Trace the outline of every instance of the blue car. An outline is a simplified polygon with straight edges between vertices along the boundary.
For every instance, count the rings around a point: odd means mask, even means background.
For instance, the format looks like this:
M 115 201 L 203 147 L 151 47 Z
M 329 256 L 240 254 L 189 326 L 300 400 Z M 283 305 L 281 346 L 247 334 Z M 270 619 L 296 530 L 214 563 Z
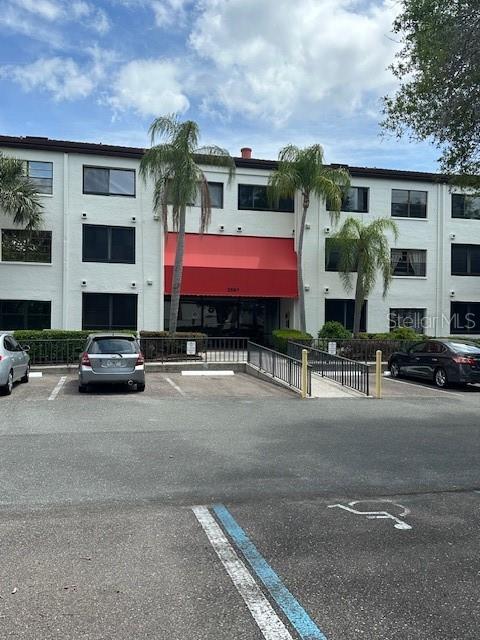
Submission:
M 451 384 L 465 385 L 469 383 L 480 383 L 480 347 L 464 339 L 427 340 L 414 345 L 404 352 L 394 352 L 390 358 L 388 364 L 391 377 L 396 378 L 404 376 L 434 382 L 437 387 L 443 388 Z

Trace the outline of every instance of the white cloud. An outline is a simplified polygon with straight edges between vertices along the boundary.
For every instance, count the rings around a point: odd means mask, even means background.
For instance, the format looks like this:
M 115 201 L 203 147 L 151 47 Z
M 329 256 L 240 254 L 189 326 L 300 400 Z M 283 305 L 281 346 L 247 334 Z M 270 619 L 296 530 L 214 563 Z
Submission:
M 83 73 L 75 61 L 70 58 L 53 57 L 51 58 L 42 58 L 29 65 L 17 67 L 10 71 L 11 77 L 18 82 L 27 92 L 39 88 L 51 93 L 56 101 L 83 98 L 89 95 L 94 87 L 94 82 L 87 74 Z
M 120 110 L 132 108 L 144 116 L 159 115 L 166 113 L 184 113 L 189 107 L 189 101 L 182 89 L 179 70 L 176 64 L 170 60 L 157 60 L 139 59 L 130 62 L 121 68 L 114 84 L 114 90 L 109 102 L 114 108 Z
M 49 21 L 53 21 L 59 18 L 63 13 L 63 8 L 59 3 L 52 0 L 16 0 L 16 5 Z
M 364 7 L 356 0 L 251 0 L 202 0 L 202 8 L 190 37 L 190 44 L 197 55 L 212 68 L 214 79 L 204 106 L 207 110 L 219 105 L 228 112 L 244 114 L 253 118 L 263 118 L 278 125 L 283 124 L 293 117 L 322 118 L 322 107 L 350 110 L 358 108 L 367 95 L 377 95 L 392 83 L 392 78 L 386 68 L 391 60 L 396 46 L 388 36 L 397 9 L 392 0 L 381 0 Z
M 0 67 L 0 77 L 9 78 L 19 83 L 25 91 L 41 90 L 49 92 L 56 101 L 81 99 L 90 95 L 105 77 L 111 65 L 116 62 L 116 56 L 111 52 L 95 46 L 86 49 L 88 60 L 83 66 L 71 58 L 55 57 L 37 59 L 34 63 L 28 65 L 8 66 Z
M 171 26 L 175 24 L 182 24 L 186 17 L 186 9 L 192 0 L 151 0 L 151 7 L 154 12 L 156 25 L 162 27 Z

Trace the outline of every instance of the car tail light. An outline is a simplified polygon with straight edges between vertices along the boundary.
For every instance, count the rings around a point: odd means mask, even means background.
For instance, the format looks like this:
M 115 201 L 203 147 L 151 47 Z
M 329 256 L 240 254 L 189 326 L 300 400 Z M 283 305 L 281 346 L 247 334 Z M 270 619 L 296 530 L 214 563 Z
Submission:
M 136 362 L 136 366 L 143 365 L 144 365 L 145 361 L 144 355 L 141 351 L 138 355 L 137 361 Z
M 474 358 L 465 356 L 455 356 L 453 359 L 456 363 L 461 364 L 465 364 L 470 365 L 472 366 L 476 364 L 476 360 Z
M 91 367 L 91 362 L 89 358 L 89 356 L 87 352 L 83 352 L 81 362 L 82 365 Z

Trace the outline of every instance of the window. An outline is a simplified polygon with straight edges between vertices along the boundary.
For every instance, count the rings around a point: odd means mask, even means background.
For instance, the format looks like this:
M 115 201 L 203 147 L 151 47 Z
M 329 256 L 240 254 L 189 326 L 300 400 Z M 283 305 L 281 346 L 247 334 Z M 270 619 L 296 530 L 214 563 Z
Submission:
M 451 244 L 451 275 L 466 276 L 480 276 L 480 245 Z
M 0 300 L 0 330 L 39 329 L 49 329 L 51 325 L 51 301 L 13 300 Z
M 456 302 L 451 302 L 450 333 L 453 334 L 480 334 L 480 302 Z
M 391 215 L 395 217 L 426 218 L 427 216 L 427 192 L 422 191 L 393 189 L 392 192 Z
M 14 336 L 5 336 L 4 339 L 4 348 L 9 351 L 11 352 L 15 352 L 22 351 L 21 347 L 20 346 L 17 341 L 12 337 Z
M 341 323 L 348 330 L 353 331 L 354 311 L 355 301 L 350 299 L 325 299 L 325 322 L 330 321 L 336 321 Z M 364 302 L 362 310 L 360 325 L 360 332 L 366 332 L 366 324 L 367 302 Z
M 53 162 L 25 161 L 25 174 L 29 180 L 35 187 L 37 192 L 41 194 L 53 194 Z
M 402 249 L 391 249 L 391 253 L 392 275 L 397 276 L 420 277 L 426 277 L 426 250 Z
M 135 197 L 135 170 L 131 169 L 120 169 L 83 166 L 83 193 L 88 194 L 105 195 L 126 196 Z
M 243 210 L 262 210 L 267 211 L 294 212 L 294 202 L 293 198 L 281 198 L 276 202 L 272 202 L 269 198 L 268 187 L 261 185 L 238 185 L 238 209 Z
M 94 339 L 90 347 L 89 353 L 96 354 L 110 354 L 114 353 L 121 354 L 127 354 L 138 353 L 138 346 L 135 340 L 126 336 L 121 338 L 105 337 L 99 337 Z
M 2 229 L 1 234 L 1 258 L 3 262 L 23 262 L 46 263 L 51 263 L 52 235 L 52 231 L 29 231 L 17 229 Z
M 88 293 L 82 295 L 82 328 L 86 330 L 98 329 L 103 330 L 126 329 L 136 330 L 137 326 L 137 294 Z
M 223 208 L 223 183 L 213 182 L 208 182 L 208 185 L 211 203 L 211 208 Z M 201 199 L 200 194 L 198 191 L 194 204 L 194 206 L 201 206 Z
M 83 253 L 82 258 L 83 262 L 99 262 L 135 264 L 135 228 L 98 225 L 83 225 Z
M 351 187 L 343 197 L 342 200 L 341 210 L 345 212 L 368 212 L 369 189 L 365 187 Z M 327 202 L 327 210 L 332 210 L 333 208 L 330 203 Z
M 480 219 L 480 197 L 476 196 L 457 194 L 452 194 L 452 218 L 476 219 Z
M 426 309 L 410 308 L 390 308 L 390 332 L 398 328 L 412 328 L 418 333 L 424 333 Z
M 339 272 L 339 267 L 341 255 L 341 248 L 338 242 L 333 238 L 327 238 L 325 245 L 325 271 Z M 357 271 L 356 267 L 353 271 Z

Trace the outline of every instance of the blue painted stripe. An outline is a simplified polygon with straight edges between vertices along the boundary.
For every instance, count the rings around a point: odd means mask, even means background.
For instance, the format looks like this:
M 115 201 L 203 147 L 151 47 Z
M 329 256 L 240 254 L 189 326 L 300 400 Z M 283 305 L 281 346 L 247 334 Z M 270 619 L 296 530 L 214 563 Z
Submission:
M 280 608 L 303 640 L 328 640 L 296 599 L 284 585 L 279 577 L 259 552 L 243 530 L 238 524 L 224 505 L 218 504 L 212 507 L 216 515 L 241 552 Z

